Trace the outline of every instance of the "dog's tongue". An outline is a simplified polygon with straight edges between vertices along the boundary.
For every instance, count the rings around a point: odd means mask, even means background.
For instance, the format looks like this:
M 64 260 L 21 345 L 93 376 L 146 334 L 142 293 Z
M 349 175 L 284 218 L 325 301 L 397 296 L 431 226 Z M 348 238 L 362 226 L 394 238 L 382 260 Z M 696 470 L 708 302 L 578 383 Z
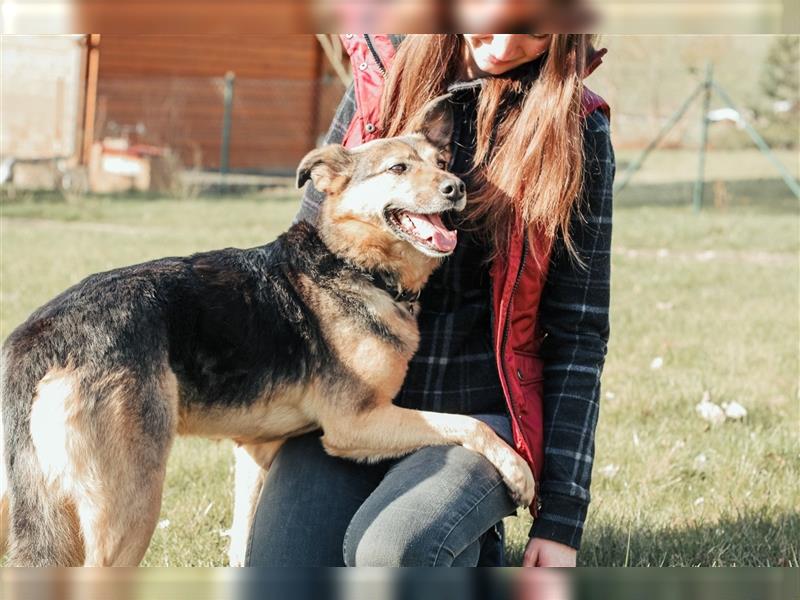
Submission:
M 423 215 L 423 214 L 406 213 L 408 217 L 413 223 L 419 236 L 432 242 L 437 249 L 442 252 L 450 252 L 456 247 L 457 241 L 457 232 L 448 230 L 442 221 L 440 215 L 436 214 Z

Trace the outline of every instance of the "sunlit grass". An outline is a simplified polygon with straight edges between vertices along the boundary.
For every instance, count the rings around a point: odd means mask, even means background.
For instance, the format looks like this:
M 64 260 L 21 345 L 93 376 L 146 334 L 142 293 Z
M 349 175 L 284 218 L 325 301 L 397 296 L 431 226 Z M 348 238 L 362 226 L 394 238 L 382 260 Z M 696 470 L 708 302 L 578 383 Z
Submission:
M 601 420 L 597 434 L 593 494 L 580 562 L 586 565 L 797 565 L 800 530 L 797 503 L 800 493 L 798 434 L 798 280 L 798 210 L 751 207 L 694 214 L 688 206 L 636 207 L 620 204 L 615 215 L 612 303 L 612 336 L 603 382 Z M 289 224 L 298 203 L 253 198 L 232 200 L 94 200 L 3 203 L 0 334 L 3 338 L 37 306 L 90 273 L 167 255 L 177 255 L 231 245 L 245 247 L 269 241 Z M 170 461 L 161 520 L 144 563 L 150 565 L 224 565 L 232 498 L 232 458 L 229 444 L 185 438 L 178 441 Z M 748 409 L 747 419 L 710 428 L 694 412 L 705 390 L 716 403 L 735 400 Z M 509 558 L 519 561 L 529 527 L 528 516 L 507 519 Z M 661 369 L 650 369 L 655 357 L 664 359 Z

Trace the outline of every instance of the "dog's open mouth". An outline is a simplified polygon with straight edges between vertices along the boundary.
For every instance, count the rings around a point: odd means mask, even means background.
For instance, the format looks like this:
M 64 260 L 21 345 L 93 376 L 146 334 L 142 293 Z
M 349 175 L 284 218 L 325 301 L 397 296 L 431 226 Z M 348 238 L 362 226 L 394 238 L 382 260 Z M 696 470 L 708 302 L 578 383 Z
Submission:
M 401 237 L 415 244 L 428 254 L 441 256 L 450 254 L 455 248 L 457 244 L 457 231 L 448 229 L 442 220 L 442 216 L 438 213 L 420 214 L 398 209 L 387 209 L 385 213 L 386 220 L 390 227 Z

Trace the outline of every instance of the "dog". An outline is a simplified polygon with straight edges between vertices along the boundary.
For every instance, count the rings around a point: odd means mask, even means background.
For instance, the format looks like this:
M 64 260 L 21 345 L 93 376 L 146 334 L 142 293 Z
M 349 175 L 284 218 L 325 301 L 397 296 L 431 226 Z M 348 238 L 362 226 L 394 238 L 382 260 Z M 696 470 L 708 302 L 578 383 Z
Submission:
M 250 485 L 239 485 L 236 531 L 246 529 L 259 476 L 286 438 L 322 428 L 322 443 L 329 454 L 367 462 L 400 456 L 427 445 L 459 444 L 483 454 L 501 473 L 514 499 L 524 507 L 533 500 L 535 483 L 528 465 L 486 425 L 468 416 L 409 410 L 392 405 L 419 341 L 414 305 L 420 290 L 439 263 L 455 249 L 457 233 L 446 228 L 441 215 L 466 207 L 464 182 L 445 170 L 453 124 L 446 101 L 428 103 L 405 136 L 371 141 L 352 150 L 333 144 L 311 151 L 297 167 L 298 188 L 310 181 L 325 195 L 318 226 L 299 221 L 268 245 L 247 249 L 227 249 L 159 260 L 92 275 L 38 309 L 8 337 L 3 347 L 2 417 L 10 528 L 10 564 L 27 566 L 138 565 L 146 551 L 159 516 L 168 453 L 177 434 L 233 440 L 252 461 Z M 241 547 L 232 550 L 233 560 L 241 562 Z

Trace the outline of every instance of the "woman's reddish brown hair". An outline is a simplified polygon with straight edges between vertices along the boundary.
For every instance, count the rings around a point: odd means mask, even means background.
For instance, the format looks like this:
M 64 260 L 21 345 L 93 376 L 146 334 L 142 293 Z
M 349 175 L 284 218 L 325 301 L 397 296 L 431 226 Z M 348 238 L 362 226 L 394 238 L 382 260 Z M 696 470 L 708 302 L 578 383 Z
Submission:
M 518 218 L 527 225 L 529 236 L 544 234 L 550 241 L 560 232 L 571 255 L 578 259 L 570 233 L 570 219 L 581 194 L 583 178 L 583 135 L 582 116 L 583 76 L 592 47 L 593 36 L 585 34 L 553 34 L 538 77 L 533 85 L 527 86 L 517 78 L 490 76 L 481 89 L 477 113 L 477 145 L 472 167 L 473 189 L 469 190 L 468 216 L 492 241 L 495 255 L 504 247 L 512 226 Z M 384 134 L 388 137 L 401 134 L 412 117 L 425 103 L 446 92 L 447 84 L 457 79 L 465 47 L 462 35 L 436 34 L 432 35 L 409 35 L 400 46 L 387 78 L 382 104 Z

